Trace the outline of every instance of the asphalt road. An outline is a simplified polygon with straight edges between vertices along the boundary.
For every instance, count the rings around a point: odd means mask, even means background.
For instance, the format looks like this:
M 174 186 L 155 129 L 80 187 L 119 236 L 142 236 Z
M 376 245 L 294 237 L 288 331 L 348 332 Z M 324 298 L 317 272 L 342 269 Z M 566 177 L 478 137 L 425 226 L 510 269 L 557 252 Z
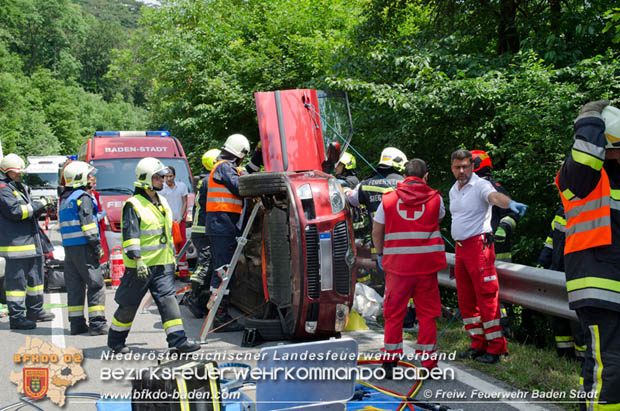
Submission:
M 27 337 L 35 337 L 53 344 L 60 348 L 73 347 L 83 350 L 84 359 L 82 366 L 87 375 L 86 379 L 68 388 L 66 393 L 130 393 L 131 381 L 110 379 L 110 369 L 136 369 L 155 365 L 156 361 L 112 361 L 101 357 L 107 352 L 107 336 L 70 336 L 66 308 L 62 308 L 66 303 L 66 293 L 45 294 L 45 303 L 57 305 L 53 310 L 57 317 L 52 323 L 39 323 L 35 330 L 21 331 L 10 331 L 8 317 L 0 318 L 0 340 L 3 346 L 0 356 L 0 409 L 20 399 L 15 385 L 9 379 L 11 370 L 19 371 L 22 366 L 14 363 L 14 355 L 25 343 Z M 448 378 L 430 379 L 425 380 L 415 398 L 424 402 L 440 403 L 456 410 L 527 410 L 560 409 L 554 405 L 531 400 L 520 391 L 455 361 L 446 360 L 440 362 L 440 368 Z M 160 353 L 166 350 L 165 334 L 156 308 L 154 304 L 146 312 L 138 314 L 134 322 L 127 342 L 135 353 Z M 258 353 L 262 348 L 282 344 L 290 344 L 294 342 L 273 342 L 250 348 L 240 347 L 242 332 L 211 334 L 200 352 L 207 353 Z M 356 340 L 360 353 L 378 353 L 383 345 L 381 330 L 344 332 L 342 337 Z M 189 338 L 197 338 L 203 321 L 195 319 L 185 307 L 181 306 L 184 326 Z M 94 399 L 68 398 L 64 409 L 81 411 L 96 409 Z M 400 381 L 368 381 L 405 394 L 412 385 L 412 380 L 404 379 Z M 113 289 L 108 288 L 106 292 L 106 315 L 109 323 L 116 308 Z M 59 408 L 46 398 L 35 403 L 45 411 Z M 58 234 L 52 230 L 52 240 L 58 245 Z M 256 366 L 256 361 L 243 361 L 251 366 Z M 250 387 L 248 394 L 253 395 Z

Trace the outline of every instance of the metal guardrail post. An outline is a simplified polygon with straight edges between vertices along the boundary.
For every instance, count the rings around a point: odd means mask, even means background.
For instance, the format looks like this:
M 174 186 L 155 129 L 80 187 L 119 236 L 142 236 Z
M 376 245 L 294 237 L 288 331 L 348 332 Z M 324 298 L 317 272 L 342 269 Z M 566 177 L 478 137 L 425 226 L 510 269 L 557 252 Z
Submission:
M 500 285 L 500 300 L 507 303 L 519 305 L 544 313 L 573 320 L 577 320 L 576 312 L 568 308 L 565 274 L 561 272 L 517 264 L 495 261 L 496 268 Z M 456 280 L 450 277 L 450 272 L 454 271 L 455 253 L 446 253 L 448 267 L 439 272 L 438 279 L 441 286 L 456 288 Z

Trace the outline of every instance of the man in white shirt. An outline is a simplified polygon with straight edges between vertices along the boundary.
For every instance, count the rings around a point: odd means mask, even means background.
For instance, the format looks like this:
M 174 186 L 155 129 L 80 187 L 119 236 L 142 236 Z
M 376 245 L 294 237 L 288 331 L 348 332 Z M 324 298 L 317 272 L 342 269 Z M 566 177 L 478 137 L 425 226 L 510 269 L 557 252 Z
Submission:
M 179 224 L 183 245 L 187 241 L 186 236 L 186 227 L 185 223 L 187 208 L 187 203 L 188 189 L 186 184 L 182 181 L 176 182 L 175 179 L 176 174 L 174 167 L 168 166 L 171 172 L 165 175 L 165 183 L 160 193 L 165 197 L 169 204 L 173 214 L 173 220 Z M 189 274 L 187 262 L 184 255 L 178 265 L 179 276 L 182 281 L 189 281 Z
M 451 235 L 456 242 L 456 253 L 455 272 L 459 306 L 465 327 L 472 339 L 471 349 L 461 354 L 461 358 L 471 358 L 487 364 L 496 363 L 501 355 L 506 353 L 506 342 L 501 329 L 499 303 L 499 284 L 494 264 L 495 258 L 491 222 L 491 211 L 493 204 L 502 208 L 508 208 L 521 215 L 525 213 L 527 206 L 512 200 L 507 196 L 496 191 L 490 183 L 473 173 L 473 161 L 471 151 L 460 149 L 451 154 L 451 169 L 457 180 L 450 190 L 450 211 L 452 215 Z

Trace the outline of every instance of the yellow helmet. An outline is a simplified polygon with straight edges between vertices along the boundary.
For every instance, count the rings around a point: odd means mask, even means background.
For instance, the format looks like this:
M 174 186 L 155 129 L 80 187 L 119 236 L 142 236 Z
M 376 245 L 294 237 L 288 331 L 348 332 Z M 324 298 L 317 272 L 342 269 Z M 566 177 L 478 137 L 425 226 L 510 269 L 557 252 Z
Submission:
M 220 155 L 221 151 L 220 149 L 215 148 L 207 151 L 203 154 L 202 159 L 202 163 L 206 170 L 209 171 L 212 169 L 216 162 L 217 157 Z
M 0 163 L 0 170 L 5 173 L 11 171 L 19 173 L 23 173 L 25 170 L 25 164 L 23 159 L 16 154 L 10 153 L 3 157 L 2 161 Z
M 356 167 L 356 160 L 354 156 L 347 152 L 344 152 L 341 157 L 338 163 L 342 163 L 345 167 L 345 169 L 350 170 L 354 170 Z
M 605 135 L 607 140 L 606 149 L 620 149 L 620 109 L 612 106 L 606 106 L 603 110 L 601 114 L 602 118 L 605 123 Z
M 96 169 L 92 166 L 82 161 L 73 161 L 65 167 L 63 171 L 63 175 L 65 180 L 65 186 L 68 187 L 77 188 L 87 186 L 88 182 L 88 175 L 96 173 Z

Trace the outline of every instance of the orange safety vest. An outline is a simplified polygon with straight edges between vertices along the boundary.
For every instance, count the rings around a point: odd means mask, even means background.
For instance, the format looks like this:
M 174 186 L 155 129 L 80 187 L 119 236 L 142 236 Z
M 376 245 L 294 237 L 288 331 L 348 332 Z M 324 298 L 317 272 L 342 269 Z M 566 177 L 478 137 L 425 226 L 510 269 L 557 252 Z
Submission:
M 570 253 L 600 246 L 610 245 L 612 241 L 611 232 L 610 183 L 606 172 L 602 168 L 599 182 L 592 192 L 584 199 L 574 196 L 570 200 L 565 197 L 571 191 L 562 192 L 559 185 L 559 172 L 555 179 L 556 185 L 560 191 L 560 195 L 565 209 L 566 219 L 566 239 L 564 251 L 565 255 Z
M 445 247 L 439 229 L 440 195 L 435 195 L 422 205 L 414 208 L 404 204 L 395 191 L 384 195 L 382 200 L 385 216 L 385 232 L 382 265 L 386 271 L 394 274 L 408 276 L 434 273 L 446 267 Z
M 227 160 L 221 160 L 215 164 L 209 176 L 206 206 L 206 212 L 228 212 L 241 214 L 243 209 L 243 199 L 235 195 L 224 185 L 216 183 L 213 178 L 216 173 L 217 167 L 223 163 L 228 162 Z

